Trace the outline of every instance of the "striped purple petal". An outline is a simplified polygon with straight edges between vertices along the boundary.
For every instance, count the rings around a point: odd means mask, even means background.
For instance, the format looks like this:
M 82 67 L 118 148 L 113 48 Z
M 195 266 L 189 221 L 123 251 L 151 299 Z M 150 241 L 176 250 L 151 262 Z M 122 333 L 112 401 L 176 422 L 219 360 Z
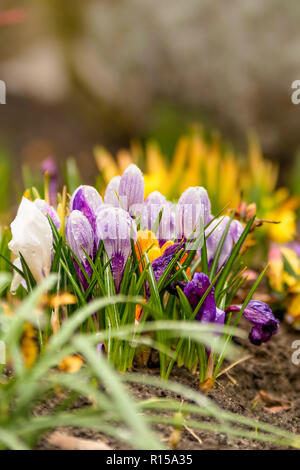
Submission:
M 135 224 L 128 213 L 121 208 L 109 207 L 100 211 L 96 223 L 96 231 L 97 243 L 103 241 L 106 252 L 109 259 L 112 259 L 111 266 L 112 273 L 115 283 L 117 293 L 119 290 L 125 266 L 131 253 L 131 239 L 135 244 L 137 237 L 137 232 Z
M 89 276 L 92 274 L 92 270 L 86 254 L 91 258 L 93 258 L 94 250 L 94 233 L 88 220 L 79 210 L 73 210 L 67 219 L 66 226 L 66 239 L 67 243 Z M 84 289 L 87 289 L 88 285 L 87 281 L 77 262 L 74 259 L 75 268 L 78 276 Z
M 148 229 L 152 231 L 157 227 L 155 234 L 161 247 L 165 242 L 174 238 L 175 219 L 175 215 L 173 209 L 173 205 L 158 191 L 153 191 L 147 198 L 144 204 L 143 209 L 141 221 L 142 223 L 143 229 Z M 160 222 L 158 226 L 158 220 L 161 213 Z
M 196 308 L 199 302 L 211 284 L 209 280 L 208 276 L 203 273 L 195 273 L 192 280 L 188 282 L 183 292 L 186 296 L 193 310 Z M 199 310 L 196 316 L 196 320 L 203 322 L 214 322 L 216 318 L 216 304 L 214 296 L 214 289 L 213 287 L 202 305 Z
M 190 187 L 182 194 L 178 202 L 176 210 L 176 230 L 178 239 L 188 239 L 196 228 L 195 238 L 199 232 L 201 225 L 200 219 L 202 219 L 204 226 L 208 223 L 211 210 L 211 204 L 206 190 L 202 187 Z
M 109 204 L 115 207 L 119 207 L 120 205 L 119 196 L 118 198 L 119 192 L 119 188 L 120 184 L 121 176 L 116 176 L 112 178 L 108 184 L 105 192 L 104 199 L 105 204 Z
M 143 206 L 144 200 L 144 181 L 143 176 L 141 170 L 134 164 L 130 164 L 124 172 L 121 178 L 119 188 L 119 196 L 122 209 L 129 211 L 133 215 L 137 217 L 141 214 Z

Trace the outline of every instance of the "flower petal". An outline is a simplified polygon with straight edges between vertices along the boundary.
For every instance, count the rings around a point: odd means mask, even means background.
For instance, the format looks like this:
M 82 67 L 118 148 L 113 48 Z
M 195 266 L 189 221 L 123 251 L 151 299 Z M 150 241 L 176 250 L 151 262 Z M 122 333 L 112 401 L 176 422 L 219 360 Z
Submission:
M 51 228 L 47 219 L 36 206 L 33 202 L 23 197 L 15 219 L 11 224 L 12 238 L 8 246 L 11 251 L 16 255 L 22 254 L 35 280 L 39 282 L 43 277 L 48 275 L 50 271 L 53 239 Z
M 211 264 L 215 256 L 220 241 L 230 219 L 228 216 L 224 216 L 213 220 L 205 231 L 206 238 L 207 253 L 209 267 Z M 233 247 L 233 243 L 236 243 L 240 237 L 240 236 L 243 231 L 243 227 L 239 221 L 233 220 L 230 225 L 227 235 L 224 242 L 220 256 L 218 262 L 218 271 L 225 264 L 229 257 L 232 251 Z
M 96 235 L 98 244 L 102 240 L 109 259 L 112 259 L 111 265 L 113 276 L 115 280 L 116 289 L 118 292 L 124 269 L 131 251 L 131 239 L 135 244 L 137 237 L 137 233 L 136 226 L 128 213 L 120 208 L 110 207 L 100 211 L 97 218 L 96 225 Z
M 47 215 L 49 215 L 53 222 L 57 230 L 59 231 L 61 224 L 58 214 L 52 206 L 48 205 L 46 201 L 41 199 L 37 199 L 33 202 L 39 210 L 47 217 Z
M 78 259 L 89 276 L 92 274 L 92 269 L 85 253 L 86 252 L 89 257 L 93 258 L 94 250 L 94 234 L 88 219 L 78 210 L 71 211 L 71 213 L 66 222 L 66 240 L 69 246 Z M 75 266 L 77 274 L 85 290 L 88 287 L 86 278 L 75 260 Z

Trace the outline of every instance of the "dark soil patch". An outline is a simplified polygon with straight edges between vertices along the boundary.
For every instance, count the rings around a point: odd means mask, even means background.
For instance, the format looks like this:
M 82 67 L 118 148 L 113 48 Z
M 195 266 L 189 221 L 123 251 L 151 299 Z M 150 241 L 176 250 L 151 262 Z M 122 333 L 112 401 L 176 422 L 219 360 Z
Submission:
M 294 340 L 299 339 L 299 335 L 283 323 L 279 332 L 270 343 L 259 347 L 254 347 L 244 340 L 239 341 L 243 347 L 245 356 L 251 353 L 252 357 L 239 364 L 229 371 L 230 376 L 224 374 L 218 379 L 215 387 L 208 395 L 219 407 L 232 412 L 274 425 L 293 433 L 300 433 L 300 367 L 293 364 L 291 358 L 293 352 L 292 345 Z M 194 431 L 201 440 L 201 444 L 188 430 L 184 430 L 177 448 L 189 450 L 197 449 L 277 449 L 277 445 L 241 438 L 229 438 L 224 434 L 215 434 L 210 432 Z M 256 406 L 252 406 L 260 389 L 276 397 L 276 398 L 289 401 L 292 405 L 290 409 L 273 414 L 265 410 L 263 403 L 257 402 Z M 131 393 L 139 399 L 145 399 L 153 397 L 174 397 L 171 392 L 141 384 L 130 384 Z M 124 444 L 95 432 L 84 429 L 68 429 L 73 435 L 93 440 L 100 439 L 115 449 L 128 449 Z M 175 368 L 171 379 L 197 390 L 199 378 L 197 374 L 193 375 L 188 371 L 182 368 Z M 172 427 L 159 424 L 156 428 L 162 439 L 168 440 L 172 432 Z M 47 437 L 43 437 L 38 446 L 39 449 L 51 449 L 47 441 Z M 158 369 L 153 368 L 143 371 L 158 376 Z M 41 410 L 41 412 L 49 411 L 53 404 L 49 403 L 49 410 Z M 76 406 L 84 406 L 88 403 L 82 402 Z

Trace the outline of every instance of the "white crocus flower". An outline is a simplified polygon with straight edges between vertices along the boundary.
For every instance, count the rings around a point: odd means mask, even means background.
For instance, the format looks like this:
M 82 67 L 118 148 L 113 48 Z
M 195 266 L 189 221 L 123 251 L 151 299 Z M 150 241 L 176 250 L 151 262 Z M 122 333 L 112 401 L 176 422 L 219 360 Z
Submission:
M 37 207 L 33 202 L 23 197 L 22 201 L 20 205 L 15 219 L 11 224 L 12 239 L 8 245 L 10 250 L 18 257 L 21 253 L 29 268 L 35 280 L 38 282 L 50 273 L 53 238 L 51 228 L 48 220 Z M 11 289 L 15 291 L 21 282 L 21 276 L 16 272 Z M 15 263 L 17 267 L 21 266 L 19 260 L 16 260 Z

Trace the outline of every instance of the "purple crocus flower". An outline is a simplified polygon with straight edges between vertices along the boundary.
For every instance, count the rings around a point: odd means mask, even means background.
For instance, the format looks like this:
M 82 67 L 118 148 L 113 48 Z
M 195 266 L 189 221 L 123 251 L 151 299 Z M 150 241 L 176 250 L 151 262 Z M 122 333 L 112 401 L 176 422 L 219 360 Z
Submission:
M 175 215 L 172 209 L 172 204 L 158 191 L 153 191 L 147 198 L 145 202 L 143 207 L 142 218 L 142 225 L 144 229 L 148 229 L 154 232 L 155 225 L 157 222 L 160 212 L 161 214 L 161 219 L 158 227 L 155 234 L 161 246 L 167 241 L 174 237 L 175 219 Z
M 214 258 L 219 244 L 222 236 L 230 219 L 227 215 L 213 220 L 207 228 L 205 232 L 206 237 L 208 237 L 206 240 L 208 263 L 210 266 Z M 231 253 L 233 248 L 233 244 L 237 242 L 241 235 L 244 229 L 241 223 L 236 220 L 232 220 L 226 237 L 223 246 L 218 262 L 218 271 L 225 264 Z
M 144 201 L 144 181 L 143 176 L 141 170 L 134 164 L 132 164 L 127 167 L 122 176 L 120 180 L 119 189 L 119 196 L 121 207 L 132 215 L 138 216 L 141 214 Z
M 183 281 L 171 283 L 167 290 L 172 294 L 178 295 L 176 288 L 178 285 L 187 298 L 193 311 L 195 310 L 199 302 L 209 288 L 211 283 L 207 275 L 203 273 L 195 273 L 192 280 L 188 282 Z M 214 288 L 212 288 L 206 298 L 196 315 L 195 319 L 203 323 L 213 323 L 221 325 L 224 325 L 225 319 L 225 312 L 217 307 L 216 304 L 214 294 Z
M 52 205 L 56 204 L 57 200 L 58 182 L 58 172 L 55 160 L 53 157 L 49 157 L 43 161 L 42 164 L 42 168 L 44 175 L 46 172 L 49 174 L 50 178 L 49 195 L 50 199 L 50 204 Z
M 119 197 L 118 198 L 119 192 L 119 188 L 120 184 L 121 176 L 116 176 L 111 179 L 106 188 L 104 199 L 105 204 L 108 204 L 115 207 L 119 207 L 120 206 Z
M 55 209 L 51 206 L 47 204 L 45 200 L 37 199 L 33 202 L 39 210 L 47 217 L 49 215 L 53 222 L 57 230 L 59 231 L 61 224 L 59 217 Z
M 208 276 L 203 273 L 195 273 L 192 280 L 186 283 L 183 292 L 187 298 L 190 304 L 193 312 L 201 299 L 211 284 Z M 196 315 L 196 320 L 200 321 L 204 323 L 214 323 L 218 324 L 223 325 L 225 320 L 225 312 L 220 309 L 216 307 L 216 304 L 214 294 L 214 288 L 212 288 L 209 293 Z
M 103 203 L 102 198 L 98 192 L 94 187 L 86 185 L 82 185 L 76 189 L 71 198 L 70 205 L 70 211 L 79 210 L 88 220 L 94 232 L 95 232 L 96 228 L 96 224 L 97 212 L 99 208 Z
M 78 259 L 89 276 L 92 274 L 92 268 L 86 255 L 92 258 L 94 253 L 94 234 L 88 219 L 83 214 L 83 213 L 77 210 L 73 210 L 67 219 L 66 226 L 66 239 L 67 243 Z M 74 259 L 75 268 L 82 285 L 85 290 L 88 288 L 88 283 L 77 262 Z
M 182 238 L 187 239 L 191 236 L 195 229 L 195 238 L 200 231 L 200 219 L 202 219 L 204 226 L 208 223 L 211 210 L 211 204 L 206 190 L 202 187 L 191 187 L 185 190 L 179 199 L 176 210 L 176 227 L 178 240 Z
M 96 236 L 98 244 L 102 240 L 108 257 L 111 261 L 111 268 L 117 293 L 119 291 L 125 266 L 131 252 L 131 238 L 135 244 L 137 237 L 137 232 L 135 223 L 127 212 L 120 208 L 109 207 L 100 211 L 96 223 Z
M 253 326 L 253 327 L 249 335 L 249 339 L 251 343 L 258 346 L 269 341 L 273 335 L 277 334 L 279 327 L 279 320 L 275 318 L 275 317 L 271 309 L 268 305 L 261 301 L 255 300 L 251 300 L 248 304 L 244 311 L 244 316 Z M 231 305 L 226 311 L 226 313 L 231 312 L 239 312 L 243 306 L 240 305 Z
M 300 243 L 299 243 L 295 241 L 291 242 L 290 242 L 286 244 L 286 247 L 290 249 L 295 252 L 298 257 L 300 258 Z
M 167 267 L 168 265 L 174 257 L 175 252 L 177 251 L 180 244 L 176 243 L 166 248 L 163 255 L 155 259 L 152 263 L 152 267 L 156 281 L 158 282 L 163 273 Z

